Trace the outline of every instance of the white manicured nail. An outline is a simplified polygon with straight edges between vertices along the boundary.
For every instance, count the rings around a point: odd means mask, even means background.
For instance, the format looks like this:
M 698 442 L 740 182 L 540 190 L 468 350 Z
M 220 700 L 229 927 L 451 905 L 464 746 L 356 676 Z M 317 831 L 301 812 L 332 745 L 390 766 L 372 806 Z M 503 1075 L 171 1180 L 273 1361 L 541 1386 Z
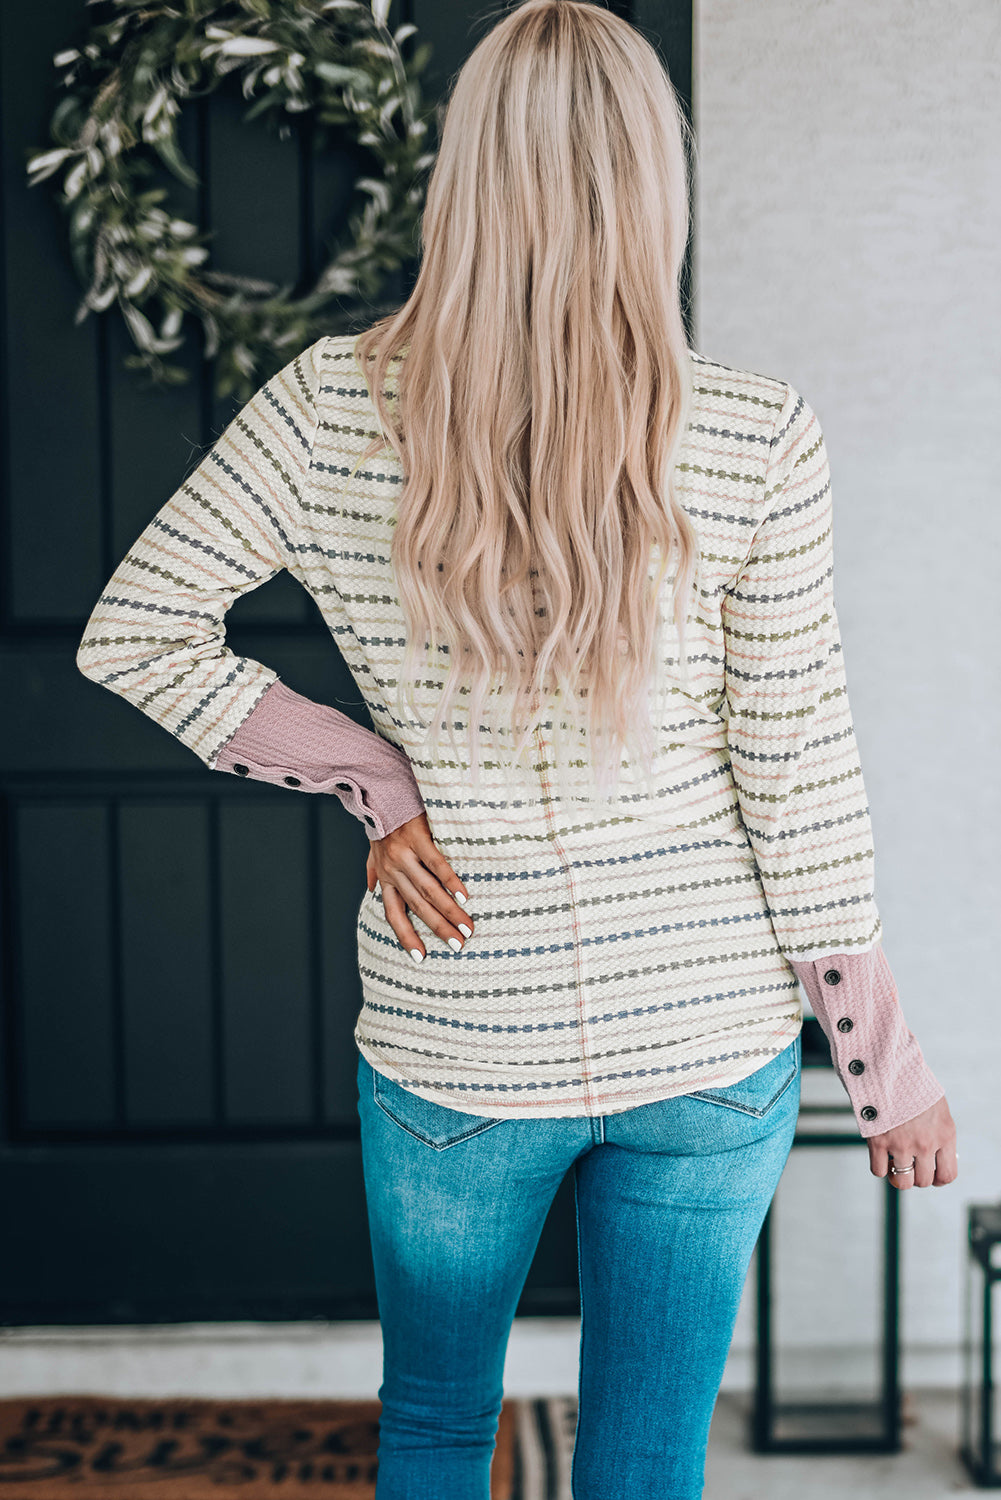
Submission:
M 460 951 L 462 947 L 462 944 L 459 939 L 450 936 L 447 941 L 450 947 L 455 951 Z
M 465 937 L 468 938 L 472 935 L 472 931 L 469 927 L 462 923 L 457 924 L 459 932 L 462 932 Z
M 410 950 L 410 954 L 416 963 L 420 963 L 424 959 L 424 954 L 419 949 L 415 948 Z
M 467 897 L 463 892 L 456 890 L 453 894 L 455 900 L 464 905 L 467 903 Z

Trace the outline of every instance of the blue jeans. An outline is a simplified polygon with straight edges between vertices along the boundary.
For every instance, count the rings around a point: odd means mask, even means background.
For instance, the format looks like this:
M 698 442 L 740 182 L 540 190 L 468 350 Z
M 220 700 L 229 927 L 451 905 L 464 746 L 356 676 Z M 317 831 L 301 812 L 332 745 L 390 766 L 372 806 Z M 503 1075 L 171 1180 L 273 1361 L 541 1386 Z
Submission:
M 801 1037 L 743 1081 L 598 1117 L 491 1119 L 421 1099 L 358 1058 L 359 1108 L 366 1196 L 384 1352 L 376 1500 L 489 1500 L 491 1466 L 502 1399 L 505 1355 L 512 1322 L 550 1204 L 567 1170 L 574 1167 L 582 1321 L 572 1491 L 574 1500 L 692 1500 L 702 1495 L 709 1430 L 751 1257 L 792 1144 L 799 1109 Z

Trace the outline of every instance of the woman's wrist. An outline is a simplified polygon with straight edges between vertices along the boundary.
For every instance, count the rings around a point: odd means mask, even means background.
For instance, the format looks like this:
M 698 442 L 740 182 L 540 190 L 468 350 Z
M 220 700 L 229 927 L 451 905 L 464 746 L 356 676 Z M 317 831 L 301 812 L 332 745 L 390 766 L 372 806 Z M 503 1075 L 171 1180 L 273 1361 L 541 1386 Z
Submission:
M 905 1023 L 893 977 L 880 942 L 864 953 L 833 953 L 817 958 L 790 961 L 809 998 L 811 1007 L 829 1042 L 834 1067 L 849 1096 L 859 1129 L 864 1137 L 882 1133 L 922 1112 L 945 1093 L 926 1061 L 917 1040 Z
M 375 732 L 360 725 L 338 710 L 304 697 L 276 678 L 268 687 L 249 716 L 216 756 L 211 768 L 304 791 L 334 793 L 363 824 L 370 839 L 380 839 L 426 809 L 407 754 Z

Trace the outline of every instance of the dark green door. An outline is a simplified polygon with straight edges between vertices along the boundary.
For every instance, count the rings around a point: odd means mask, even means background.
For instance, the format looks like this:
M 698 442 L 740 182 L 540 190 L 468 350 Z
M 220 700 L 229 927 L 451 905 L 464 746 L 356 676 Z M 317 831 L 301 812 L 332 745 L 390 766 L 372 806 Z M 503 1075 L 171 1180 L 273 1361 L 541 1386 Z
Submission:
M 72 0 L 0 9 L 5 265 L 3 288 L 3 582 L 0 683 L 7 709 L 2 740 L 2 1024 L 0 1034 L 0 1322 L 41 1324 L 376 1316 L 357 1128 L 353 1022 L 362 1001 L 355 957 L 355 918 L 365 886 L 366 835 L 335 798 L 304 798 L 209 771 L 168 734 L 75 669 L 74 652 L 99 592 L 125 551 L 237 408 L 213 399 L 211 372 L 192 351 L 188 386 L 148 393 L 121 362 L 132 348 L 115 311 L 72 322 L 80 296 L 51 182 L 27 188 L 26 153 L 44 146 L 56 93 L 52 54 L 75 43 L 103 10 Z M 245 126 L 237 87 L 190 106 L 180 118 L 184 151 L 203 181 L 195 191 L 162 174 L 174 208 L 214 231 L 214 264 L 237 273 L 306 285 L 346 209 L 363 159 L 355 146 L 317 156 L 304 128 L 283 143 L 260 121 Z M 236 603 L 229 616 L 232 649 L 268 663 L 295 689 L 370 722 L 352 680 L 308 595 L 285 573 Z M 557 1194 L 522 1300 L 521 1313 L 577 1311 L 576 1248 L 571 1178 Z M 390 16 L 414 21 L 436 50 L 424 88 L 441 90 L 485 29 L 477 8 L 426 0 Z M 664 50 L 677 87 L 690 96 L 691 10 L 663 4 L 637 17 Z M 404 277 L 386 296 L 407 295 Z

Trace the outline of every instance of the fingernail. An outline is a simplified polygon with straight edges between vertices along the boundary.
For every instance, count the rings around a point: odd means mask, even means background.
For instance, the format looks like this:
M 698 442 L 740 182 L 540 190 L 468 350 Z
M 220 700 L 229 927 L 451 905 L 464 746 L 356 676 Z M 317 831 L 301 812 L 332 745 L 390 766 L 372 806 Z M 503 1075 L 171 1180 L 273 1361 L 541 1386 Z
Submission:
M 410 954 L 416 963 L 420 963 L 424 959 L 424 955 L 419 949 L 415 948 L 410 950 Z
M 450 947 L 455 951 L 460 951 L 462 947 L 462 943 L 457 938 L 449 937 L 447 941 Z
M 453 894 L 454 898 L 461 904 L 465 905 L 467 902 L 467 897 L 463 892 L 456 890 Z
M 457 924 L 459 932 L 462 932 L 465 937 L 468 938 L 472 935 L 472 931 L 469 927 L 462 923 Z

